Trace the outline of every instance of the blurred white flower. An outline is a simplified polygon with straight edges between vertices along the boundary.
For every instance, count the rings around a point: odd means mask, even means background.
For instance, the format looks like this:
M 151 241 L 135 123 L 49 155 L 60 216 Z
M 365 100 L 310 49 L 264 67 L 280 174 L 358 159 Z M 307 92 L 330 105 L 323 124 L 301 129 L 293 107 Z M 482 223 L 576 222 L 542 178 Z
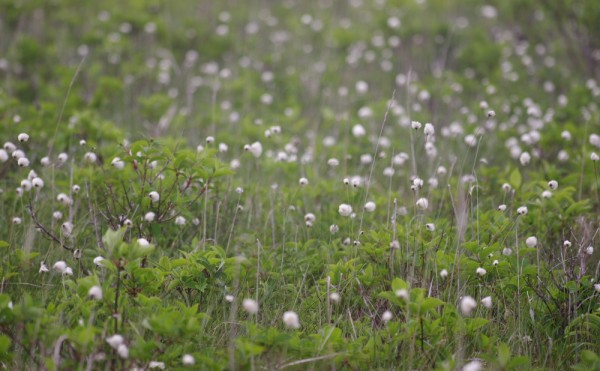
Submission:
M 257 314 L 259 309 L 259 305 L 258 304 L 255 300 L 248 298 L 243 300 L 242 305 L 242 306 L 247 313 L 252 314 Z
M 481 302 L 483 306 L 489 309 L 492 307 L 492 300 L 491 296 L 487 296 L 482 299 Z
M 292 311 L 286 311 L 283 315 L 283 321 L 287 328 L 297 329 L 300 328 L 300 324 L 299 319 L 297 313 L 296 313 Z
M 429 205 L 429 203 L 427 199 L 425 198 L 421 198 L 417 200 L 416 205 L 419 208 L 423 210 L 427 209 Z
M 368 212 L 372 212 L 376 209 L 376 205 L 373 201 L 369 201 L 364 205 L 364 209 Z
M 184 354 L 186 355 L 183 355 L 182 360 L 183 365 L 187 366 L 191 366 L 195 364 L 195 359 L 192 355 L 188 354 Z
M 99 286 L 93 286 L 89 289 L 88 293 L 88 297 L 91 299 L 96 300 L 102 300 L 103 295 L 102 288 Z
M 484 268 L 480 267 L 479 266 L 476 270 L 476 274 L 480 276 L 484 276 L 487 272 Z
M 531 236 L 526 239 L 526 246 L 530 248 L 536 247 L 538 242 L 537 237 L 533 236 Z
M 477 304 L 475 300 L 470 296 L 466 296 L 461 299 L 459 307 L 462 314 L 465 315 L 470 315 L 472 312 L 477 306 Z
M 392 320 L 393 316 L 392 312 L 388 310 L 386 310 L 382 315 L 382 320 L 386 323 Z
M 338 210 L 340 215 L 345 217 L 350 216 L 350 215 L 352 212 L 352 208 L 350 205 L 346 204 L 340 204 Z
M 19 142 L 27 142 L 29 139 L 29 135 L 25 133 L 22 133 L 18 135 L 18 138 Z
M 154 204 L 160 200 L 160 196 L 158 192 L 154 191 L 153 191 L 149 193 L 148 196 Z

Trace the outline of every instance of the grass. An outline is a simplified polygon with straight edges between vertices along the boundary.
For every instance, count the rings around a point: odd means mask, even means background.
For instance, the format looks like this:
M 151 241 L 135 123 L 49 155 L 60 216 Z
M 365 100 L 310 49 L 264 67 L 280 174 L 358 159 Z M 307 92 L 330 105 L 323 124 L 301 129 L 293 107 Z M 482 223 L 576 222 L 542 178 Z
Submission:
M 285 2 L 278 3 L 119 1 L 85 4 L 68 0 L 49 1 L 0 2 L 0 204 L 0 362 L 6 369 L 464 369 L 599 369 L 600 335 L 597 162 L 600 143 L 597 31 L 600 7 L 590 0 L 566 8 L 550 1 L 413 1 Z

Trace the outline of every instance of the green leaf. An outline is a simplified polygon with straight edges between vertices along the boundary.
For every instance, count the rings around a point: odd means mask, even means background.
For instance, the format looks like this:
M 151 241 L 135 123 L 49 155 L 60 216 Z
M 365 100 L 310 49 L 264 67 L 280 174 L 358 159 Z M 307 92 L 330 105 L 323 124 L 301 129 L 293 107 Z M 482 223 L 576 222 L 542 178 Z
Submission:
M 504 343 L 500 343 L 498 347 L 498 361 L 501 367 L 504 368 L 506 367 L 510 359 L 510 350 L 508 346 Z
M 408 289 L 408 285 L 407 282 L 399 278 L 395 278 L 392 282 L 392 289 L 394 292 L 401 289 Z
M 508 367 L 509 369 L 516 368 L 520 366 L 528 366 L 530 365 L 530 361 L 528 357 L 524 356 L 519 356 L 511 359 L 509 363 L 508 362 Z
M 8 247 L 11 245 L 8 242 L 1 240 L 0 241 L 0 248 Z
M 511 173 L 509 179 L 510 184 L 516 189 L 518 189 L 520 186 L 522 182 L 522 177 L 520 173 L 519 169 L 514 169 Z
M 117 245 L 117 244 L 123 241 L 124 235 L 127 229 L 126 227 L 122 227 L 115 231 L 111 230 L 113 229 L 108 229 L 105 233 L 102 239 L 104 245 L 107 249 L 109 253 L 113 253 L 112 252 Z

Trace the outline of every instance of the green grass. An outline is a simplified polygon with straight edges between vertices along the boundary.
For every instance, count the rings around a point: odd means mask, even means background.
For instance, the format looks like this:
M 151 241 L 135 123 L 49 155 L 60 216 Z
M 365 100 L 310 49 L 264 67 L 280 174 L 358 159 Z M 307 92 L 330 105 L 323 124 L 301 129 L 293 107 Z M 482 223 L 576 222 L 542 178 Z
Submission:
M 0 364 L 7 369 L 167 369 L 411 369 L 464 370 L 600 369 L 599 191 L 597 155 L 600 151 L 598 41 L 600 5 L 588 0 L 566 6 L 554 1 L 326 1 L 317 2 L 107 1 L 29 1 L 0 1 L 0 249 Z M 19 133 L 28 133 L 28 141 L 19 142 Z

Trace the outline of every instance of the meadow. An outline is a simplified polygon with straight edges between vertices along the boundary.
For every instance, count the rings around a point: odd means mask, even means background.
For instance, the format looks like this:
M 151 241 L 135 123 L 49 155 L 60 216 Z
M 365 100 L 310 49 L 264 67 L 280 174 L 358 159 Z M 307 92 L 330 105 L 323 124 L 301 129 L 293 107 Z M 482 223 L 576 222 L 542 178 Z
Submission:
M 49 0 L 0 0 L 0 367 L 9 370 L 180 370 L 600 370 L 600 184 L 598 178 L 600 162 L 600 3 L 594 0 L 359 0 L 283 1 Z

